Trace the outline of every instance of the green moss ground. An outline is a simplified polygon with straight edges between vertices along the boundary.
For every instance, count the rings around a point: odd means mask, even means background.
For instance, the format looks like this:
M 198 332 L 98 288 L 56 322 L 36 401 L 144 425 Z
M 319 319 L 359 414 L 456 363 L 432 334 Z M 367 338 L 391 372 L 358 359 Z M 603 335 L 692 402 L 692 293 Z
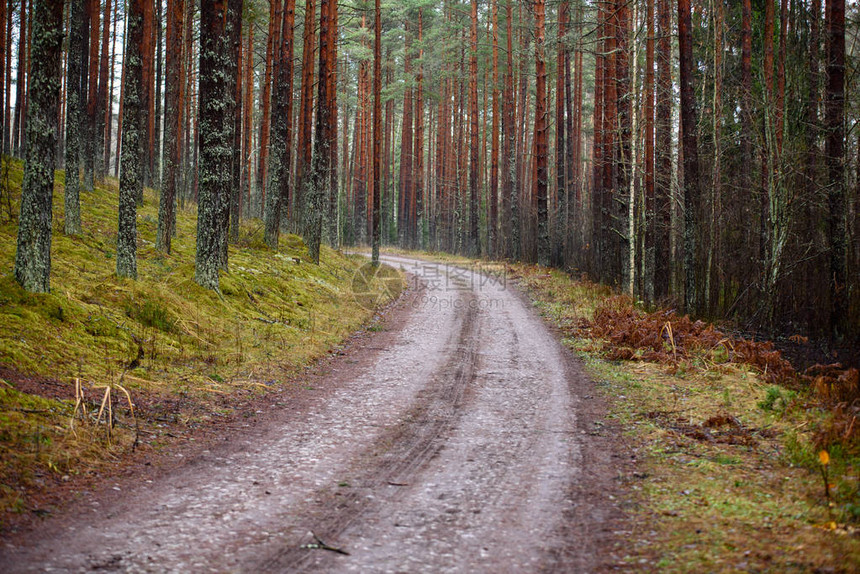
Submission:
M 189 411 L 167 413 L 174 419 L 204 419 L 229 407 L 215 407 L 212 400 L 239 394 L 256 393 L 282 383 L 372 319 L 373 312 L 356 302 L 351 288 L 354 273 L 366 260 L 324 248 L 319 267 L 308 262 L 305 244 L 295 235 L 283 235 L 278 253 L 267 250 L 262 239 L 262 224 L 256 219 L 243 224 L 238 245 L 229 246 L 230 273 L 221 273 L 221 295 L 201 288 L 193 281 L 196 211 L 192 206 L 179 210 L 172 254 L 165 255 L 155 250 L 158 193 L 146 189 L 144 206 L 138 210 L 138 281 L 122 280 L 114 276 L 118 181 L 109 178 L 92 193 L 81 194 L 83 233 L 77 237 L 63 236 L 63 173 L 58 171 L 54 197 L 51 293 L 33 295 L 20 289 L 13 274 L 22 163 L 4 160 L 5 181 L 0 210 L 0 370 L 0 434 L 0 512 L 27 508 L 27 491 L 46 475 L 84 472 L 106 457 L 115 457 L 130 449 L 132 421 L 126 408 L 117 409 L 118 429 L 108 446 L 103 431 L 92 424 L 104 391 L 100 386 L 122 384 L 134 401 L 153 406 L 174 404 L 179 396 Z M 90 424 L 72 427 L 76 378 L 81 381 L 90 410 Z M 376 298 L 363 293 L 363 300 L 385 301 L 392 287 L 389 283 L 361 287 L 381 294 Z M 112 401 L 125 407 L 127 398 L 116 386 Z M 141 351 L 143 355 L 137 365 L 125 372 Z

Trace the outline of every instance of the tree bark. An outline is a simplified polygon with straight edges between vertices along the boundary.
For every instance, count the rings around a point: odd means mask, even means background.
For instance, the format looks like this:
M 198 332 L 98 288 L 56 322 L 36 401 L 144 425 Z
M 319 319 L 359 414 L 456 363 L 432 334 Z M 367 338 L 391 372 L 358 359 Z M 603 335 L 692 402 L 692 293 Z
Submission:
M 547 136 L 548 126 L 547 117 L 548 111 L 547 107 L 546 66 L 544 49 L 545 35 L 545 0 L 536 0 L 534 5 L 536 38 L 535 54 L 536 70 L 535 123 L 534 129 L 536 169 L 535 189 L 537 204 L 538 246 L 538 262 L 543 265 L 550 264 L 550 246 L 548 214 L 548 149 Z
M 379 265 L 381 198 L 381 157 L 380 159 L 382 134 L 381 115 L 381 32 L 381 13 L 380 0 L 375 0 L 374 17 L 374 49 L 373 82 L 373 146 L 372 154 L 373 158 L 373 185 L 375 190 L 380 190 L 374 194 L 372 208 L 371 242 L 372 248 L 372 265 Z
M 413 114 L 411 54 L 411 34 L 408 21 L 404 23 L 405 37 L 404 76 L 406 80 L 406 86 L 404 90 L 400 164 L 399 208 L 398 229 L 401 245 L 411 247 L 410 240 L 412 233 L 412 224 L 410 220 L 412 193 L 412 185 L 413 121 Z
M 684 267 L 685 287 L 684 308 L 686 313 L 695 314 L 698 310 L 697 287 L 697 259 L 696 244 L 698 229 L 699 172 L 696 130 L 696 120 L 695 97 L 693 91 L 693 62 L 690 0 L 678 0 L 678 15 L 680 71 L 681 119 L 683 134 L 684 204 Z
M 27 0 L 21 0 L 20 20 L 16 80 L 16 90 L 15 107 L 13 123 L 12 142 L 12 154 L 17 157 L 22 157 L 21 143 L 24 133 L 24 129 L 25 115 L 23 111 L 25 107 L 26 95 L 25 91 L 26 81 L 27 59 Z
M 275 96 L 275 115 L 283 120 L 276 123 L 272 133 L 273 139 L 272 148 L 275 153 L 270 190 L 266 197 L 265 222 L 265 240 L 270 249 L 277 250 L 278 246 L 280 223 L 283 210 L 289 206 L 291 191 L 290 182 L 292 151 L 292 144 L 293 40 L 293 30 L 295 18 L 295 0 L 285 0 L 280 11 L 282 34 L 279 35 L 280 45 L 274 48 L 278 60 Z
M 847 322 L 847 291 L 846 287 L 847 269 L 847 228 L 846 224 L 847 202 L 845 175 L 845 152 L 844 148 L 845 132 L 844 112 L 845 98 L 844 90 L 845 54 L 845 0 L 828 0 L 826 4 L 828 37 L 827 82 L 825 108 L 827 135 L 825 152 L 828 170 L 828 197 L 827 234 L 829 251 L 830 283 L 830 318 L 831 332 L 838 337 L 846 334 Z
M 105 149 L 110 148 L 110 141 L 105 134 L 107 120 L 105 111 L 108 104 L 108 94 L 110 62 L 110 55 L 109 51 L 110 45 L 111 17 L 111 0 L 105 0 L 102 28 L 102 43 L 99 70 L 99 78 L 96 110 L 97 118 L 97 124 L 95 134 L 94 156 L 95 168 L 95 177 L 97 181 L 103 181 L 107 168 L 107 162 L 105 158 Z
M 143 56 L 141 52 L 144 37 L 149 34 L 144 25 L 145 0 L 131 0 L 127 20 L 127 40 L 124 60 L 125 74 L 125 88 L 123 113 L 122 146 L 122 156 L 120 178 L 120 196 L 118 217 L 119 221 L 117 243 L 117 276 L 135 278 L 137 274 L 136 257 L 137 237 L 136 222 L 136 208 L 143 189 L 143 162 L 142 149 L 144 145 L 145 128 L 143 124 L 143 94 L 145 90 L 142 64 Z
M 201 3 L 200 30 L 199 82 L 199 138 L 197 251 L 196 258 L 195 281 L 202 286 L 217 291 L 219 287 L 218 270 L 224 268 L 222 246 L 226 239 L 226 218 L 231 180 L 232 140 L 232 117 L 225 112 L 233 98 L 229 83 L 231 71 L 229 33 L 227 29 L 228 0 L 213 0 Z
M 309 189 L 309 207 L 306 224 L 306 240 L 310 256 L 314 263 L 319 264 L 324 220 L 327 210 L 326 191 L 328 187 L 332 142 L 330 123 L 331 118 L 330 99 L 328 92 L 330 88 L 329 76 L 332 66 L 330 61 L 331 53 L 327 44 L 331 39 L 330 31 L 331 19 L 329 4 L 336 0 L 320 0 L 319 64 L 317 106 L 314 145 L 311 168 L 311 179 Z
M 567 168 L 567 154 L 568 136 L 565 115 L 565 87 L 567 79 L 565 65 L 567 58 L 567 48 L 565 44 L 569 14 L 569 2 L 564 0 L 558 9 L 558 37 L 556 75 L 556 147 L 555 151 L 556 179 L 555 215 L 553 219 L 553 227 L 551 265 L 558 267 L 562 267 L 564 263 L 565 241 L 565 227 L 568 195 Z
M 256 178 L 261 208 L 268 205 L 267 199 L 267 190 L 269 183 L 268 172 L 269 168 L 268 161 L 270 151 L 271 118 L 272 84 L 278 80 L 273 75 L 278 74 L 273 63 L 276 58 L 276 51 L 280 49 L 281 17 L 283 13 L 283 5 L 282 0 L 270 0 L 269 23 L 264 76 L 262 82 L 263 87 L 262 100 L 262 117 L 260 125 L 259 147 L 260 147 L 257 173 Z
M 144 33 L 142 39 L 141 51 L 143 80 L 143 91 L 141 95 L 142 99 L 141 103 L 144 123 L 143 160 L 143 178 L 144 186 L 151 186 L 152 181 L 154 137 L 154 51 L 153 0 L 143 0 L 143 21 Z M 142 192 L 138 198 L 138 205 L 142 205 L 143 197 Z
M 478 174 L 479 154 L 478 105 L 477 86 L 478 82 L 477 73 L 477 0 L 471 0 L 470 56 L 469 65 L 469 109 L 470 131 L 469 194 L 469 240 L 467 246 L 467 254 L 480 257 L 480 243 L 478 233 Z
M 231 96 L 228 111 L 230 126 L 230 135 L 232 155 L 231 168 L 231 181 L 227 217 L 223 224 L 229 228 L 227 239 L 237 242 L 239 237 L 239 229 L 240 217 L 239 209 L 240 197 L 240 183 L 242 160 L 242 113 L 243 109 L 241 101 L 242 91 L 242 71 L 241 64 L 242 52 L 243 0 L 228 0 L 228 15 L 227 32 L 229 36 L 230 62 L 230 76 L 228 80 L 228 88 Z M 225 240 L 222 250 L 226 262 L 228 245 Z
M 99 75 L 100 63 L 99 59 L 100 21 L 100 0 L 87 0 L 87 14 L 89 22 L 89 52 L 87 68 L 88 78 L 86 104 L 86 121 L 84 125 L 82 150 L 83 156 L 83 186 L 85 191 L 90 192 L 94 190 L 94 173 L 96 149 L 96 139 L 98 112 Z
M 306 0 L 303 37 L 302 74 L 300 93 L 301 93 L 299 115 L 296 167 L 296 177 L 293 212 L 293 217 L 300 230 L 304 224 L 304 213 L 307 207 L 307 199 L 305 195 L 306 173 L 311 168 L 312 154 L 312 139 L 314 102 L 313 97 L 314 73 L 315 29 L 316 0 Z
M 496 257 L 500 255 L 498 236 L 499 180 L 499 131 L 500 125 L 498 62 L 498 0 L 492 0 L 491 10 L 492 16 L 492 82 L 491 87 L 492 93 L 490 161 L 489 199 L 488 244 L 487 249 L 489 257 Z
M 655 55 L 655 39 L 654 0 L 646 0 L 646 60 L 644 94 L 644 126 L 645 131 L 644 164 L 645 231 L 644 252 L 645 263 L 644 267 L 643 290 L 644 299 L 648 302 L 655 302 L 655 292 L 654 288 L 656 223 L 655 210 L 655 120 L 654 116 L 655 106 L 655 79 L 654 75 Z
M 171 241 L 175 218 L 176 194 L 178 171 L 180 167 L 179 156 L 180 151 L 179 138 L 183 88 L 181 81 L 182 51 L 182 33 L 184 28 L 185 0 L 167 0 L 167 36 L 165 92 L 165 170 L 159 202 L 159 212 L 156 241 L 156 248 L 166 253 L 171 252 Z
M 11 150 L 11 141 L 10 128 L 11 116 L 10 112 L 11 98 L 11 69 L 12 51 L 11 47 L 12 43 L 12 24 L 14 9 L 14 0 L 8 0 L 6 5 L 7 7 L 7 16 L 5 24 L 5 36 L 7 40 L 7 46 L 4 53 L 5 64 L 4 93 L 4 97 L 3 110 L 4 108 L 2 127 L 3 127 L 2 148 L 2 153 L 9 154 Z
M 414 122 L 415 126 L 415 133 L 413 159 L 413 168 L 414 174 L 412 212 L 410 216 L 412 223 L 412 234 L 411 243 L 413 247 L 420 249 L 423 245 L 423 235 L 422 216 L 424 188 L 424 115 L 423 90 L 423 22 L 421 8 L 418 12 L 418 22 L 419 64 L 416 81 Z
M 29 117 L 27 123 L 27 155 L 25 160 L 14 272 L 16 280 L 26 290 L 32 292 L 48 292 L 50 287 L 52 203 L 54 182 L 55 151 L 61 78 L 63 31 L 63 0 L 43 0 L 37 4 L 34 16 L 34 40 L 32 57 L 33 67 L 28 97 L 29 105 Z
M 82 117 L 81 63 L 84 58 L 83 51 L 89 49 L 84 43 L 86 21 L 83 2 L 70 2 L 70 19 L 69 56 L 67 70 L 67 97 L 65 162 L 66 168 L 66 176 L 64 190 L 64 201 L 65 213 L 64 230 L 67 235 L 75 235 L 81 232 L 79 160 L 81 155 Z

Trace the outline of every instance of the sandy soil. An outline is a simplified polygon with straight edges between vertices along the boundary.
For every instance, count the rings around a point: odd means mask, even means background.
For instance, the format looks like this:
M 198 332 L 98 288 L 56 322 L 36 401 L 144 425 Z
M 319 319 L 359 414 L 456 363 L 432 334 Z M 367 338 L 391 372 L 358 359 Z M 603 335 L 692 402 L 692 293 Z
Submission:
M 413 285 L 390 313 L 381 330 L 364 338 L 343 355 L 318 365 L 305 382 L 315 390 L 300 400 L 282 403 L 273 397 L 261 424 L 233 431 L 221 441 L 156 475 L 131 479 L 84 497 L 33 529 L 10 538 L 0 547 L 0 571 L 241 572 L 599 572 L 618 562 L 613 553 L 621 525 L 617 477 L 630 464 L 609 423 L 602 420 L 604 406 L 578 364 L 504 276 L 490 276 L 467 269 L 391 256 L 386 262 L 406 269 Z M 330 548 L 313 548 L 316 536 Z

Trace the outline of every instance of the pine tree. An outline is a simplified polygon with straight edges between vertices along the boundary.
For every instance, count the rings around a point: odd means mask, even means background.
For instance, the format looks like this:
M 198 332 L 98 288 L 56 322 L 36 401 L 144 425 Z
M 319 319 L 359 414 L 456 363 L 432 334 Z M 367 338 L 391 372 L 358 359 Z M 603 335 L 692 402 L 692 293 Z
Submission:
M 141 47 L 143 38 L 147 33 L 144 24 L 144 0 L 131 0 L 127 17 L 127 38 L 124 62 L 124 100 L 122 116 L 122 155 L 120 171 L 120 190 L 118 220 L 117 253 L 117 276 L 136 278 L 137 274 L 136 255 L 136 208 L 143 193 L 143 150 L 145 129 L 143 123 L 142 97 L 144 92 Z
M 159 201 L 159 212 L 156 242 L 156 247 L 166 253 L 171 252 L 171 242 L 175 221 L 177 179 L 180 166 L 179 156 L 180 150 L 179 140 L 181 107 L 183 99 L 181 77 L 182 55 L 182 34 L 184 26 L 185 8 L 185 0 L 167 0 L 167 35 L 165 99 L 165 138 L 164 143 L 165 171 Z
M 34 16 L 31 79 L 27 98 L 29 110 L 26 133 L 26 154 L 22 184 L 22 194 L 14 272 L 16 279 L 25 290 L 32 292 L 48 292 L 50 287 L 52 203 L 54 182 L 55 150 L 60 95 L 63 30 L 63 0 L 44 0 L 37 3 Z
M 698 311 L 697 287 L 697 258 L 696 243 L 698 231 L 699 172 L 696 130 L 696 118 L 695 99 L 693 91 L 693 75 L 692 32 L 690 0 L 678 0 L 678 15 L 680 66 L 681 122 L 683 136 L 684 210 L 684 286 L 685 290 L 684 307 L 687 313 L 694 314 Z
M 228 0 L 214 0 L 201 3 L 199 73 L 199 138 L 197 250 L 196 255 L 195 281 L 202 286 L 217 291 L 219 287 L 218 270 L 224 267 L 222 248 L 227 234 L 226 222 L 231 178 L 232 154 L 232 117 L 225 113 L 233 99 L 228 80 L 231 66 L 231 53 L 226 25 L 228 5 Z
M 270 249 L 277 250 L 282 210 L 289 208 L 290 196 L 290 182 L 292 151 L 292 143 L 293 39 L 293 30 L 295 15 L 295 0 L 286 0 L 279 8 L 282 21 L 279 47 L 275 45 L 274 50 L 277 55 L 275 101 L 275 116 L 283 119 L 276 123 L 272 132 L 272 149 L 274 153 L 273 175 L 269 192 L 266 197 L 265 218 L 265 240 Z
M 79 163 L 81 155 L 82 117 L 81 63 L 83 59 L 83 51 L 88 49 L 84 43 L 86 21 L 83 2 L 70 2 L 70 34 L 68 48 L 66 115 L 65 160 L 66 176 L 64 190 L 64 199 L 65 213 L 64 230 L 67 235 L 75 235 L 81 232 Z

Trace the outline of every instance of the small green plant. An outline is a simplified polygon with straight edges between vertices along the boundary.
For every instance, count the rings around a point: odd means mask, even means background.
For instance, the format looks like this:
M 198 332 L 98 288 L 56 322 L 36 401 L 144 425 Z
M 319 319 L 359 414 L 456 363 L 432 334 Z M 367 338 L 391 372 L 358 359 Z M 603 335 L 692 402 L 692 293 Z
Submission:
M 170 313 L 160 302 L 149 300 L 145 300 L 142 306 L 133 302 L 127 302 L 125 306 L 125 312 L 127 316 L 141 323 L 142 325 L 156 329 L 165 333 L 173 333 L 176 329 L 175 322 Z
M 774 385 L 767 387 L 765 398 L 758 403 L 758 407 L 762 410 L 770 412 L 775 411 L 784 412 L 788 407 L 790 403 L 796 396 L 795 392 L 783 389 Z

